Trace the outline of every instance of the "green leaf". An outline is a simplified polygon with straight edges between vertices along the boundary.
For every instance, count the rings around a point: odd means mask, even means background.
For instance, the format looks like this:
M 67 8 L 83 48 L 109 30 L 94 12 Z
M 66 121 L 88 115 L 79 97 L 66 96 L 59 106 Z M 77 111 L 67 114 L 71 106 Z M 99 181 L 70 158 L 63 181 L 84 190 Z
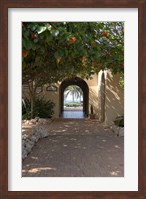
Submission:
M 60 50 L 61 51 L 58 51 L 54 53 L 54 57 L 57 59 L 63 56 L 64 55 L 64 51 Z
M 91 73 L 97 72 L 97 68 L 93 68 L 93 63 L 96 62 L 100 65 L 98 68 L 103 69 L 106 67 L 116 72 L 120 71 L 122 67 L 124 60 L 124 35 L 122 31 L 124 27 L 124 23 L 120 22 L 77 22 L 57 22 L 54 29 L 46 22 L 27 22 L 22 29 L 22 48 L 30 52 L 27 57 L 23 58 L 22 62 L 26 63 L 26 68 L 22 69 L 32 78 L 40 78 L 43 83 L 46 79 L 51 82 L 61 80 L 65 77 L 70 77 L 73 75 L 79 75 L 82 77 L 90 77 Z M 38 63 L 37 69 L 37 73 L 32 72 L 30 66 L 34 64 L 35 60 L 36 54 L 40 56 L 41 58 Z M 38 36 L 38 40 L 32 40 L 30 37 L 31 32 L 35 32 Z M 102 37 L 102 34 L 105 30 L 108 34 L 108 37 Z M 75 37 L 77 42 L 70 42 L 70 37 Z M 83 64 L 81 58 L 85 56 L 88 60 Z M 96 41 L 97 45 L 96 48 L 93 48 L 92 43 Z M 38 73 L 38 66 L 40 71 Z
M 35 40 L 34 38 L 34 43 L 37 43 L 38 42 L 38 38 L 36 38 Z
M 50 31 L 51 33 L 54 37 L 58 36 L 59 32 L 59 30 L 52 30 Z
M 34 43 L 32 46 L 32 50 L 36 50 L 37 48 L 37 47 Z
M 32 42 L 29 40 L 25 40 L 25 47 L 28 51 L 29 50 L 32 48 Z

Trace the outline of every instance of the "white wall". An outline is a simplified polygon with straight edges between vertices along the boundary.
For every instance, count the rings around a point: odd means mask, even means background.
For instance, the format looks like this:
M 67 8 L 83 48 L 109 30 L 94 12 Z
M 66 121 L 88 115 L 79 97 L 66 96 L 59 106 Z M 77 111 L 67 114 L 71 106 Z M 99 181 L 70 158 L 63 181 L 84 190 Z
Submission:
M 105 85 L 106 83 L 105 92 L 106 97 L 105 100 L 105 123 L 108 124 L 112 124 L 114 119 L 118 116 L 123 115 L 124 115 L 124 91 L 120 86 L 119 84 L 120 76 L 119 74 L 114 75 L 109 71 L 107 71 L 105 79 Z

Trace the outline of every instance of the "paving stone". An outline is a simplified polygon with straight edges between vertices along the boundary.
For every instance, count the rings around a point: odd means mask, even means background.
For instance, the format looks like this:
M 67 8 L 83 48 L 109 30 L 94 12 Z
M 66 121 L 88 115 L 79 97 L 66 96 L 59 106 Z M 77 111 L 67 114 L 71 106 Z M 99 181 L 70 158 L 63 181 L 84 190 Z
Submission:
M 88 119 L 55 119 L 51 125 L 45 125 L 44 128 L 48 129 L 48 137 L 40 139 L 32 149 L 32 150 L 23 162 L 23 169 L 22 176 L 25 177 L 29 176 L 30 177 L 118 177 L 124 176 L 124 137 L 118 137 L 110 128 L 106 128 L 96 120 L 92 121 Z

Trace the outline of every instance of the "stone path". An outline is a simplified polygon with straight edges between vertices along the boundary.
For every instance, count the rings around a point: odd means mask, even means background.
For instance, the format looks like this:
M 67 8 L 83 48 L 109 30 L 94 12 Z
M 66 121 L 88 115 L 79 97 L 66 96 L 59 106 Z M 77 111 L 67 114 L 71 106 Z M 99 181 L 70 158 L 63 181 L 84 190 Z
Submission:
M 96 120 L 82 119 L 56 119 L 50 125 L 46 126 L 49 132 L 49 136 L 40 140 L 32 150 L 32 151 L 28 156 L 23 162 L 22 175 L 24 177 L 89 177 L 115 177 L 124 176 L 124 137 L 117 137 L 114 133 Z

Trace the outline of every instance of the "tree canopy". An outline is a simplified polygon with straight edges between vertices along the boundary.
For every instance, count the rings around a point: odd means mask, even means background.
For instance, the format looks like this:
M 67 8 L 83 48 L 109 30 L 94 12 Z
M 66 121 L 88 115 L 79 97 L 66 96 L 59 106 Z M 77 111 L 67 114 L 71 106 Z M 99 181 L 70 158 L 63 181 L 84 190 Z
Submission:
M 98 73 L 100 70 L 111 69 L 113 73 L 120 72 L 122 75 L 121 84 L 123 84 L 124 65 L 124 22 L 22 22 L 22 76 L 23 84 L 27 84 L 29 89 L 29 93 L 31 100 L 31 119 L 34 115 L 34 106 L 36 98 L 36 93 L 37 87 L 41 86 L 48 83 L 55 83 L 59 81 L 62 81 L 66 78 L 71 78 L 79 75 L 82 79 L 87 78 L 85 79 L 91 78 L 93 74 Z
M 94 73 L 98 73 L 102 69 L 111 69 L 115 73 L 119 72 L 123 74 L 124 68 L 124 22 L 22 22 L 22 55 L 23 77 L 24 82 L 30 81 L 35 81 L 36 84 L 41 85 L 45 83 L 50 83 L 54 82 L 61 81 L 65 78 L 69 77 L 73 77 L 79 75 L 83 78 L 90 78 Z

